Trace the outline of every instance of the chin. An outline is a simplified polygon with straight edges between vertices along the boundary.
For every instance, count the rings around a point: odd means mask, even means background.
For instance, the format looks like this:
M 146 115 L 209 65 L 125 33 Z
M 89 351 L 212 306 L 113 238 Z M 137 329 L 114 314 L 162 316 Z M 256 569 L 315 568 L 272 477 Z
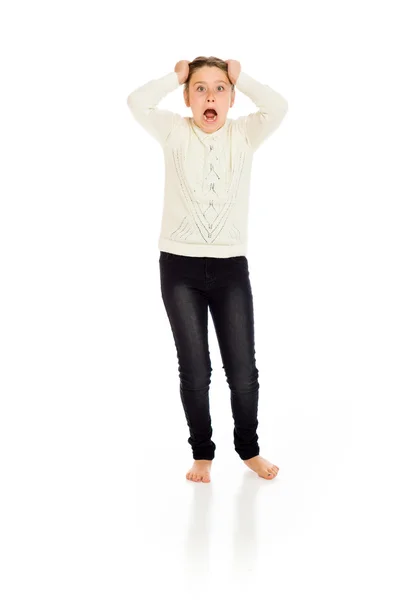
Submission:
M 204 121 L 202 113 L 199 118 L 200 119 L 196 119 L 196 125 L 198 122 L 198 126 L 203 130 L 207 132 L 211 132 L 215 131 L 219 129 L 225 124 L 226 118 L 226 117 L 219 115 L 218 116 L 215 122 L 208 123 Z

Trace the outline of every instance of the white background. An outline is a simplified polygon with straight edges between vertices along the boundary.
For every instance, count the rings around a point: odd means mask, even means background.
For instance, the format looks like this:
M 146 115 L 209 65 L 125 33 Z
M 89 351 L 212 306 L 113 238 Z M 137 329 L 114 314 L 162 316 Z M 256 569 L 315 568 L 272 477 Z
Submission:
M 398 598 L 398 509 L 400 306 L 399 273 L 399 40 L 394 1 L 198 3 L 80 2 L 3 3 L 0 16 L 1 86 L 0 342 L 1 346 L 0 481 L 1 600 L 56 599 L 238 598 L 307 599 Z M 211 319 L 209 331 L 213 371 L 210 398 L 216 453 L 210 485 L 187 482 L 185 475 L 192 462 L 186 423 L 180 399 L 176 351 L 160 292 L 157 244 L 163 203 L 164 165 L 161 147 L 133 119 L 126 102 L 129 93 L 146 82 L 172 72 L 177 61 L 202 55 L 239 60 L 244 71 L 284 95 L 290 108 L 282 124 L 255 154 L 252 173 L 248 257 L 255 307 L 256 360 L 260 374 L 259 437 L 262 455 L 281 467 L 278 477 L 268 483 L 249 470 L 234 452 L 229 392 Z M 191 115 L 183 103 L 183 85 L 161 102 L 160 107 Z M 237 91 L 231 118 L 257 110 L 249 98 Z

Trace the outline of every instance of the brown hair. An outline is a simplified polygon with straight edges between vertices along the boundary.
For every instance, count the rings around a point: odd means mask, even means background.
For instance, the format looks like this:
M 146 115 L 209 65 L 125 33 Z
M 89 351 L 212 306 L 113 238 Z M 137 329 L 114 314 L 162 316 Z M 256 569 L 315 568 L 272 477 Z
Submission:
M 212 67 L 217 67 L 226 73 L 228 80 L 230 81 L 228 74 L 228 66 L 226 62 L 218 58 L 213 56 L 207 57 L 203 56 L 199 56 L 189 63 L 189 73 L 186 81 L 184 85 L 184 89 L 185 93 L 189 93 L 189 85 L 191 78 L 196 71 L 205 66 Z M 231 90 L 233 93 L 235 86 L 231 82 Z

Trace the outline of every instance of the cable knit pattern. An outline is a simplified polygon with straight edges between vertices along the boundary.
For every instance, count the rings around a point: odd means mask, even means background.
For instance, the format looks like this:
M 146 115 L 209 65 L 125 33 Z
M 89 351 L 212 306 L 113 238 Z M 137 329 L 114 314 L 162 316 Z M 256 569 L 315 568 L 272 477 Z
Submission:
M 225 258 L 247 254 L 248 204 L 250 189 L 250 179 L 253 154 L 267 137 L 279 126 L 287 111 L 287 102 L 280 94 L 241 71 L 235 87 L 249 96 L 258 107 L 258 111 L 234 120 L 227 118 L 223 126 L 213 133 L 207 133 L 197 126 L 192 117 L 185 117 L 173 112 L 156 108 L 162 98 L 180 86 L 176 72 L 149 82 L 132 92 L 128 97 L 127 101 L 132 114 L 141 126 L 162 145 L 165 161 L 165 181 L 164 204 L 158 248 L 164 251 L 187 256 Z

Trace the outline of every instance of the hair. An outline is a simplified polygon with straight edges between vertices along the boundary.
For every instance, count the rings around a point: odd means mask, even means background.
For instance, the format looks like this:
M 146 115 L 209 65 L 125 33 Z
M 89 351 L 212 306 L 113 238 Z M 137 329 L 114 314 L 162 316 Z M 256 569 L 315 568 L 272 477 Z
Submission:
M 226 73 L 228 80 L 230 81 L 228 73 L 228 67 L 227 63 L 223 60 L 213 56 L 207 57 L 203 56 L 199 56 L 189 63 L 189 73 L 186 81 L 184 85 L 184 90 L 187 94 L 189 91 L 189 87 L 190 81 L 194 73 L 198 70 L 205 66 L 212 67 L 217 67 Z M 231 82 L 231 91 L 233 92 L 236 86 Z

